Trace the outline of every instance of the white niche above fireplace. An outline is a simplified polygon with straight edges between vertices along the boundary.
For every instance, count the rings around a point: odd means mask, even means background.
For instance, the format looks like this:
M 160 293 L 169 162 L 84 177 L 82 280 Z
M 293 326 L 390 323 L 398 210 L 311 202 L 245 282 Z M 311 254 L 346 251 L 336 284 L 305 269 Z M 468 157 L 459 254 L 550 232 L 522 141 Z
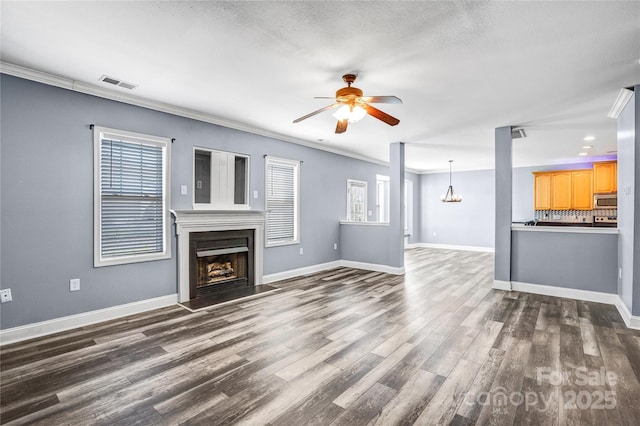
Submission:
M 193 169 L 194 173 L 193 190 L 193 208 L 199 210 L 249 210 L 249 156 L 241 154 L 221 151 L 217 151 L 204 148 L 195 147 L 193 157 Z

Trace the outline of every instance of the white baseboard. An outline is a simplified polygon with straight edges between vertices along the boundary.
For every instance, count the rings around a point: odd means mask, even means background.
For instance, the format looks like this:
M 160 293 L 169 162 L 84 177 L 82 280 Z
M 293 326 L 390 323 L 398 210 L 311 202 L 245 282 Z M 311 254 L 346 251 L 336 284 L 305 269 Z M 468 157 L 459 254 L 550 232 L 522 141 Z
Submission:
M 610 304 L 615 304 L 618 298 L 617 294 L 606 293 L 594 291 L 552 286 L 546 285 L 518 282 L 512 281 L 511 286 L 513 291 L 519 291 L 536 294 L 567 298 L 585 301 L 596 302 Z
M 617 300 L 615 304 L 627 327 L 633 329 L 640 330 L 640 316 L 633 316 L 626 305 L 620 297 L 618 296 Z
M 378 272 L 382 272 L 397 275 L 401 275 L 405 273 L 404 267 L 400 268 L 386 265 L 375 264 L 344 260 L 334 261 L 286 271 L 263 276 L 263 284 L 267 284 L 282 280 L 293 278 L 339 267 L 347 267 Z
M 378 272 L 382 272 L 397 275 L 402 275 L 406 272 L 404 267 L 394 267 L 386 265 L 375 264 L 353 261 L 345 260 L 341 260 L 341 266 L 372 271 Z
M 475 246 L 459 245 L 438 244 L 432 243 L 414 243 L 406 245 L 406 248 L 432 248 L 437 249 L 460 250 L 482 252 L 488 252 L 492 253 L 496 250 L 492 247 Z
M 585 290 L 528 283 L 516 282 L 510 282 L 511 290 L 515 291 L 573 299 L 577 300 L 593 302 L 615 305 L 628 328 L 640 330 L 640 316 L 633 316 L 618 294 L 607 293 Z M 497 288 L 495 282 L 493 288 Z
M 494 280 L 493 286 L 492 287 L 493 289 L 511 291 L 511 282 L 509 281 Z
M 326 270 L 335 268 L 343 266 L 341 260 L 336 260 L 338 261 L 334 261 L 291 270 L 265 275 L 263 277 L 263 284 L 267 284 L 278 281 L 319 272 Z
M 97 310 L 87 312 L 54 319 L 12 328 L 0 330 L 0 345 L 4 345 L 72 329 L 147 311 L 164 307 L 174 305 L 178 302 L 178 294 L 172 294 L 155 298 Z

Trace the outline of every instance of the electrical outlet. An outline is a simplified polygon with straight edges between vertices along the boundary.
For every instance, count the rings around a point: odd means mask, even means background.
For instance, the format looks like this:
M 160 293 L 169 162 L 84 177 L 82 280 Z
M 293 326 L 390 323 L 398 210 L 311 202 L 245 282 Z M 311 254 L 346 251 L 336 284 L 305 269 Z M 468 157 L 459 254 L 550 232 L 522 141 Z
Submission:
M 337 248 L 337 243 L 334 243 L 333 248 L 335 250 L 337 250 L 338 246 Z
M 12 298 L 11 289 L 3 289 L 1 290 L 0 291 L 0 303 L 3 303 L 12 301 Z
M 302 255 L 304 254 L 303 248 L 300 248 L 299 250 L 299 254 Z
M 255 190 L 253 192 L 253 198 L 256 199 L 258 198 L 258 192 L 259 191 Z
M 181 195 L 187 195 L 188 193 L 188 189 L 187 185 L 181 185 Z
M 622 267 L 619 267 L 618 272 L 618 278 L 621 279 L 622 279 Z
M 69 282 L 69 291 L 79 291 L 80 289 L 80 279 L 78 278 L 74 279 L 70 279 Z

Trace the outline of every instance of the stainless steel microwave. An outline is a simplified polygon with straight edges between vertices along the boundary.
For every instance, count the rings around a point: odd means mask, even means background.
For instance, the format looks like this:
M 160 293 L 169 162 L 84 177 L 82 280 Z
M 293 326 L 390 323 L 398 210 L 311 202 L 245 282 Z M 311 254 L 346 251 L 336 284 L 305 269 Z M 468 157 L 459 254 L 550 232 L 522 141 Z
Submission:
M 610 194 L 594 194 L 594 209 L 617 209 L 617 194 L 613 193 L 614 194 L 608 193 Z

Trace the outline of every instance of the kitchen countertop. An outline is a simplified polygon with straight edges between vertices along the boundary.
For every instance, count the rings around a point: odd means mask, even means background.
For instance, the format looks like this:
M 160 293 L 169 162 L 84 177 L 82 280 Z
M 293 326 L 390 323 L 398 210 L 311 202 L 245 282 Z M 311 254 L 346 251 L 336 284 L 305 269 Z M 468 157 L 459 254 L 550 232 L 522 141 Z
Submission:
M 545 226 L 539 224 L 535 226 L 527 226 L 522 223 L 513 223 L 511 226 L 512 231 L 541 232 L 577 233 L 602 234 L 619 234 L 618 228 L 614 227 L 593 227 L 589 225 L 585 226 L 579 226 L 575 225 L 569 226 Z

